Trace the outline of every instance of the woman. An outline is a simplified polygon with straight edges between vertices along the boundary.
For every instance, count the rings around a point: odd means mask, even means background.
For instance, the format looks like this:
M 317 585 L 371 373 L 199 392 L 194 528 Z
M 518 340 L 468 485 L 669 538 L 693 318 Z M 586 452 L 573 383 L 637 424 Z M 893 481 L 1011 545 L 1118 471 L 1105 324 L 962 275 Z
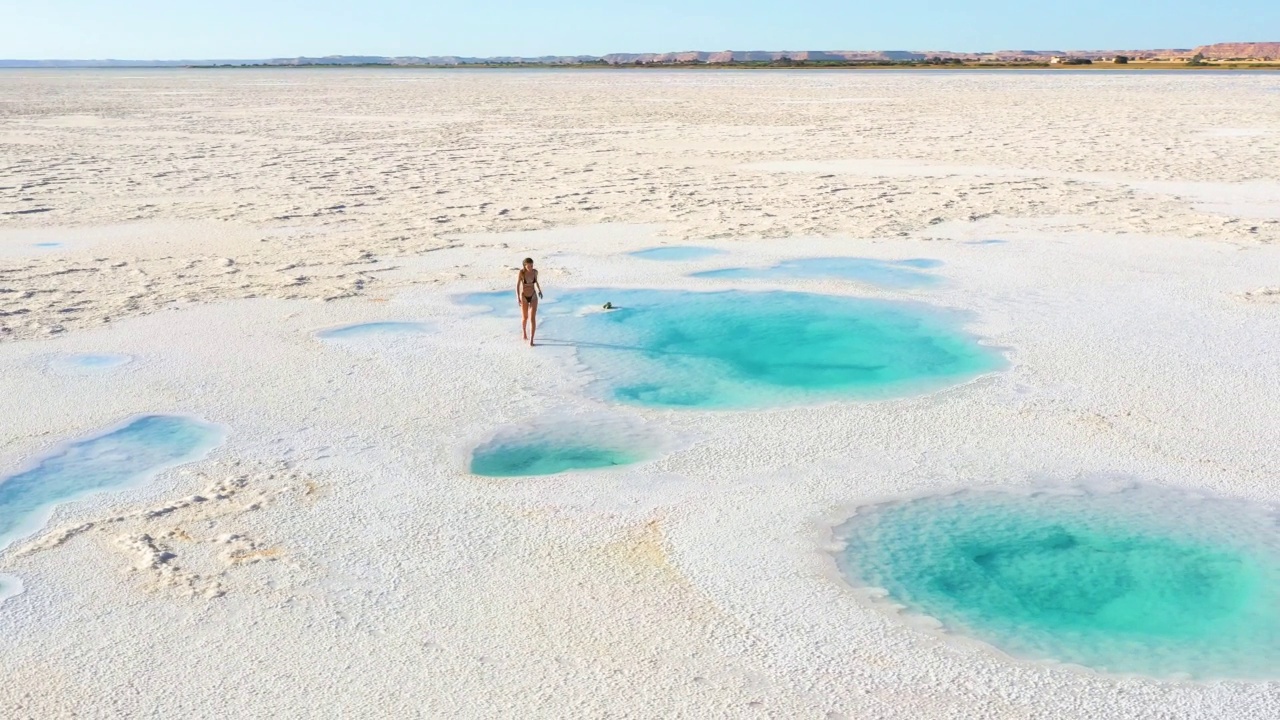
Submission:
M 534 267 L 534 262 L 532 258 L 524 258 L 523 266 L 518 273 L 516 289 L 518 302 L 522 311 L 522 334 L 524 339 L 528 341 L 530 346 L 534 346 L 534 337 L 536 333 L 536 319 L 538 300 L 543 296 L 538 279 L 538 272 Z

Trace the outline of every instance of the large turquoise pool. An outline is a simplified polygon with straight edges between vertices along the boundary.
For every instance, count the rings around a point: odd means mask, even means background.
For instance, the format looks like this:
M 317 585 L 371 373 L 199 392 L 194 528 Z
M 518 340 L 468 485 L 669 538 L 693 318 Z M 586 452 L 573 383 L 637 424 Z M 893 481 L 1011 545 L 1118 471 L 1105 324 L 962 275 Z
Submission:
M 547 346 L 569 346 L 596 380 L 599 393 L 611 400 L 638 405 L 690 408 L 757 408 L 838 399 L 877 399 L 937 390 L 1003 367 L 1003 356 L 960 329 L 955 321 L 939 311 L 920 305 L 805 293 L 728 291 L 707 293 L 664 290 L 584 289 L 548 296 L 540 308 L 539 342 Z M 518 311 L 509 291 L 464 296 L 461 303 L 489 306 L 496 314 L 516 319 Z
M 1165 677 L 1218 678 L 1280 678 L 1280 545 L 1275 517 L 1268 510 L 1230 501 L 1196 498 L 1154 488 L 1131 488 L 1116 492 L 963 492 L 863 508 L 837 531 L 847 544 L 838 561 L 854 585 L 882 588 L 895 603 L 941 622 L 950 631 L 971 635 L 1018 656 L 1072 663 L 1105 671 Z

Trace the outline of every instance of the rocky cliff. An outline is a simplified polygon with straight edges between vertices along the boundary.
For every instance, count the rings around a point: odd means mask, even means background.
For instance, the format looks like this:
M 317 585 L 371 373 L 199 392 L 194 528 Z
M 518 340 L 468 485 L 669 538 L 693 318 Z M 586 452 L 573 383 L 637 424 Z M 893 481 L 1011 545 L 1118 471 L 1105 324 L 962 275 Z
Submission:
M 1261 42 L 1257 43 L 1221 43 L 1197 47 L 1194 52 L 1202 55 L 1208 59 L 1241 59 L 1264 60 L 1280 60 L 1280 42 Z

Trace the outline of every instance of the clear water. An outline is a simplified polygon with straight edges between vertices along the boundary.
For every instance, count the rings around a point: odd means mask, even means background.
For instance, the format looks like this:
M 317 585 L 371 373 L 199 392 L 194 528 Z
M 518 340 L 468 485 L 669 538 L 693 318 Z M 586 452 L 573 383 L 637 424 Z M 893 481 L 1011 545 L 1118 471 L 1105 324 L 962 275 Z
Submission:
M 1129 488 L 1122 491 L 1015 493 L 973 491 L 874 506 L 861 511 L 837 531 L 847 543 L 839 562 L 854 584 L 885 589 L 894 602 L 941 622 L 947 629 L 972 635 L 1016 655 L 1074 663 L 1105 671 L 1165 677 L 1218 678 L 1280 678 L 1280 532 L 1275 515 L 1266 509 L 1232 501 L 1204 499 L 1152 488 Z
M 895 260 L 881 260 L 869 258 L 831 257 L 788 260 L 767 268 L 730 268 L 692 273 L 691 277 L 710 279 L 751 280 L 807 279 L 843 279 L 882 287 L 898 289 L 925 287 L 941 282 L 937 276 L 921 271 L 942 266 L 942 261 L 922 258 Z
M 606 468 L 642 462 L 661 455 L 671 444 L 664 433 L 636 419 L 610 413 L 568 414 L 554 412 L 525 422 L 501 428 L 486 441 L 478 445 L 470 454 L 469 467 L 473 474 L 494 477 L 513 477 L 555 474 L 568 471 Z
M 55 506 L 88 495 L 125 487 L 142 481 L 169 467 L 198 459 L 222 441 L 223 433 L 220 428 L 192 418 L 166 415 L 151 415 L 137 418 L 105 433 L 66 444 L 25 471 L 0 479 L 0 548 L 38 529 L 47 521 Z
M 636 405 L 724 409 L 768 407 L 834 399 L 870 399 L 916 394 L 955 384 L 1003 367 L 1002 357 L 957 328 L 954 322 L 936 311 L 918 305 L 803 293 L 734 291 L 707 293 L 658 290 L 591 289 L 571 292 L 548 300 L 540 308 L 539 341 L 544 345 L 573 347 L 581 363 L 598 379 L 599 393 L 608 399 Z M 508 291 L 465 296 L 461 302 L 489 306 L 498 314 L 510 317 L 516 312 Z M 616 309 L 600 310 L 607 301 Z
M 725 254 L 725 251 L 713 248 L 697 246 L 662 246 L 629 253 L 634 257 L 650 260 L 663 261 L 692 261 Z
M 979 240 L 965 241 L 964 244 L 977 245 L 987 245 L 1004 244 L 1008 241 L 997 239 L 985 239 L 983 240 Z
M 492 477 L 510 477 L 548 475 L 574 470 L 594 469 L 633 464 L 646 459 L 644 455 L 623 449 L 592 446 L 584 443 L 524 442 L 517 441 L 496 443 L 477 449 L 472 458 L 470 469 L 473 474 Z
M 43 248 L 52 248 L 61 247 L 63 243 L 55 242 L 41 242 L 37 243 L 33 243 L 34 247 Z
M 119 354 L 72 354 L 59 357 L 50 362 L 50 369 L 65 373 L 90 373 L 105 372 L 120 367 L 129 363 L 133 360 L 132 356 Z
M 324 340 L 343 341 L 356 341 L 399 336 L 418 335 L 430 332 L 431 328 L 429 324 L 416 322 L 385 321 L 350 325 L 319 331 L 316 336 Z

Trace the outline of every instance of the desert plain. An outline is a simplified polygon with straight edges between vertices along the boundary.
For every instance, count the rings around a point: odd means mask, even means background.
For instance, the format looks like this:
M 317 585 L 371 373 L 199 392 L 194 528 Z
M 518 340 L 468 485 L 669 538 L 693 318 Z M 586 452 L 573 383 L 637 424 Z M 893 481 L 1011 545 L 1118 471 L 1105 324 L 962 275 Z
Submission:
M 1280 682 L 1265 679 L 1144 677 L 1020 656 L 913 617 L 850 585 L 836 566 L 834 529 L 862 504 L 958 489 L 1136 482 L 1275 508 L 1280 493 L 1280 74 L 1253 72 L 278 69 L 0 71 L 0 479 L 14 476 L 67 443 L 153 412 L 198 417 L 222 429 L 216 448 L 136 484 L 62 503 L 0 549 L 0 713 L 7 717 L 352 717 L 1273 718 L 1280 713 Z M 919 304 L 950 313 L 1007 363 L 1001 369 L 937 391 L 746 410 L 675 409 L 610 403 L 548 317 L 537 349 L 522 345 L 515 319 L 458 303 L 462 294 L 511 290 L 522 257 L 536 257 L 548 300 L 571 288 L 791 290 Z M 523 478 L 483 478 L 468 472 L 469 453 L 497 430 L 603 419 L 662 439 L 660 455 L 632 466 Z M 902 288 L 831 278 L 725 280 L 689 277 L 695 271 L 830 256 L 936 260 L 933 285 Z M 364 343 L 325 343 L 317 331 L 374 322 L 421 322 L 425 333 Z M 669 244 L 723 250 L 703 259 L 658 263 L 628 254 Z M 65 359 L 100 353 L 129 359 L 115 369 L 74 368 Z

